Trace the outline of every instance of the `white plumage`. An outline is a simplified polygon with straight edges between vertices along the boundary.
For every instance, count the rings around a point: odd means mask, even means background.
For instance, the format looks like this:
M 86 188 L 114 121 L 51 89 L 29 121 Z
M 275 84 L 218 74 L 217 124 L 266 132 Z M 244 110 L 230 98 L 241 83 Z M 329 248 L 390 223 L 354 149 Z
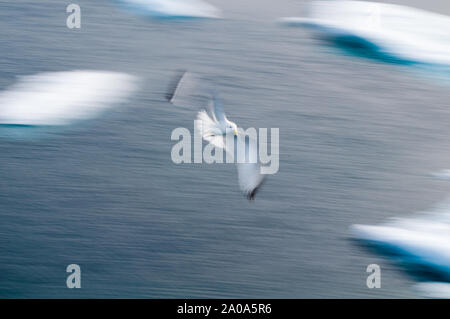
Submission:
M 218 148 L 222 149 L 232 157 L 237 166 L 238 176 L 240 189 L 249 200 L 252 200 L 264 181 L 264 176 L 261 172 L 261 166 L 258 160 L 258 149 L 255 140 L 242 134 L 235 123 L 228 120 L 223 107 L 223 101 L 215 94 L 214 93 L 209 101 L 211 117 L 205 109 L 198 112 L 195 130 L 200 133 L 203 139 Z M 176 84 L 172 87 L 172 91 L 167 95 L 167 99 L 172 103 L 178 105 L 177 100 L 182 101 L 183 106 L 194 104 L 185 96 L 193 94 L 186 94 L 186 89 L 196 87 L 196 84 L 186 79 L 193 76 L 185 72 L 176 78 Z M 230 134 L 234 134 L 234 143 L 230 145 L 226 143 L 227 138 Z

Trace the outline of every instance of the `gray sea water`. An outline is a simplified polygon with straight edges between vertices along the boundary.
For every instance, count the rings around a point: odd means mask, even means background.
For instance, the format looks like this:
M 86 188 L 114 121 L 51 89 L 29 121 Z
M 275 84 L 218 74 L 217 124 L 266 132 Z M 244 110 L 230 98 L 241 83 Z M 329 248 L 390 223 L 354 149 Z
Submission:
M 140 89 L 128 102 L 96 119 L 62 129 L 37 132 L 24 126 L 21 137 L 0 136 L 0 298 L 68 298 L 131 297 L 144 298 L 227 297 L 314 298 L 392 298 L 419 297 L 411 287 L 417 282 L 398 265 L 367 250 L 350 239 L 350 224 L 377 224 L 395 216 L 406 216 L 424 210 L 447 198 L 450 184 L 429 177 L 434 172 L 450 167 L 449 135 L 450 129 L 449 86 L 442 79 L 407 66 L 358 57 L 328 45 L 301 28 L 285 28 L 274 23 L 276 17 L 301 14 L 301 1 L 244 1 L 210 1 L 223 9 L 226 20 L 162 20 L 137 16 L 109 0 L 76 0 L 82 11 L 82 29 L 72 31 L 66 27 L 66 2 L 54 0 L 36 1 L 1 1 L 0 7 L 0 90 L 7 89 L 19 75 L 79 69 L 108 70 L 128 73 L 141 77 Z M 174 70 L 187 68 L 207 77 L 222 92 L 228 117 L 243 127 L 280 127 L 280 171 L 269 178 L 254 202 L 248 202 L 239 191 L 234 165 L 174 164 L 171 160 L 171 131 L 178 127 L 193 128 L 194 112 L 173 107 L 163 97 Z M 79 263 L 82 273 L 82 289 L 66 289 L 66 265 Z M 366 266 L 375 263 L 382 268 L 382 288 L 368 290 Z

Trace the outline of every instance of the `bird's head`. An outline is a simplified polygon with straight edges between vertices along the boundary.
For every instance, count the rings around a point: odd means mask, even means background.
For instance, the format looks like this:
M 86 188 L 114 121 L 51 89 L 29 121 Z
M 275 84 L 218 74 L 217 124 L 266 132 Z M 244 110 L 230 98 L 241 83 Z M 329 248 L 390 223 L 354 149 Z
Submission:
M 234 136 L 237 136 L 238 134 L 238 130 L 237 126 L 234 122 L 228 121 L 227 125 L 226 126 L 226 134 L 234 134 Z

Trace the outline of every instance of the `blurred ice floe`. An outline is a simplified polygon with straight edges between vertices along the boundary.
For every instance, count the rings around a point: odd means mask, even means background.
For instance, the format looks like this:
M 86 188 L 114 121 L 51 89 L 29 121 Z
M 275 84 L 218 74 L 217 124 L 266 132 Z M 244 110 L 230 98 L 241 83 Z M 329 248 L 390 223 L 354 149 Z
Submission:
M 102 112 L 116 103 L 124 101 L 136 87 L 137 79 L 133 76 L 122 73 L 99 71 L 88 71 L 79 70 L 63 72 L 45 73 L 21 77 L 17 83 L 0 93 L 0 125 L 54 126 L 69 124 L 73 121 L 89 119 L 98 116 Z
M 333 41 L 340 46 L 355 49 L 366 54 L 370 54 L 396 62 L 433 64 L 450 66 L 450 17 L 448 16 L 399 5 L 361 1 L 343 1 L 313 1 L 308 6 L 308 15 L 302 18 L 294 17 L 279 19 L 280 23 L 288 25 L 296 25 L 312 27 L 322 36 L 326 39 Z
M 423 213 L 418 216 L 393 220 L 383 225 L 376 226 L 366 225 L 355 225 L 351 226 L 351 232 L 355 238 L 374 245 L 380 249 L 379 252 L 394 252 L 396 260 L 400 260 L 410 273 L 427 273 L 437 277 L 443 282 L 431 283 L 424 283 L 417 285 L 421 292 L 427 291 L 426 296 L 438 295 L 441 297 L 450 298 L 450 291 L 449 287 L 450 279 L 450 202 L 446 202 L 431 212 Z M 419 280 L 429 280 L 426 276 Z
M 121 2 L 129 8 L 134 10 L 137 14 L 146 15 L 163 18 L 220 18 L 220 11 L 215 7 L 201 0 L 121 0 Z

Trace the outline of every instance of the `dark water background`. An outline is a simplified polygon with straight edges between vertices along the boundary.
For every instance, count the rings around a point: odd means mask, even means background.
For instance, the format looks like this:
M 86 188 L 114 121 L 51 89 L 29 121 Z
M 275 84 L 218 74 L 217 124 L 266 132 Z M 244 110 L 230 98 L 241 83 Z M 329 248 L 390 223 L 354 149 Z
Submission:
M 301 2 L 291 1 L 276 5 L 258 1 L 216 3 L 229 19 L 183 21 L 146 19 L 120 9 L 113 0 L 77 1 L 83 11 L 81 30 L 69 30 L 65 23 L 67 2 L 54 1 L 9 1 L 0 3 L 0 87 L 5 89 L 16 81 L 16 76 L 49 71 L 88 69 L 126 72 L 141 77 L 141 88 L 127 103 L 98 119 L 62 130 L 52 130 L 39 137 L 15 138 L 0 137 L 0 297 L 286 297 L 290 298 L 345 297 L 418 297 L 411 287 L 416 281 L 395 264 L 366 250 L 350 240 L 348 227 L 354 223 L 375 224 L 394 216 L 405 216 L 429 208 L 447 197 L 450 185 L 430 178 L 429 174 L 449 167 L 450 96 L 448 85 L 411 67 L 356 57 L 328 46 L 311 36 L 309 30 L 281 27 L 273 22 L 277 17 L 301 13 Z M 182 67 L 205 75 L 221 90 L 229 117 L 243 127 L 280 127 L 280 172 L 270 178 L 254 202 L 248 202 L 238 191 L 235 168 L 231 165 L 174 165 L 170 158 L 172 130 L 178 126 L 192 129 L 195 112 L 173 108 L 164 99 L 164 93 L 173 71 Z M 65 267 L 74 262 L 82 268 L 82 289 L 67 289 Z M 382 289 L 366 288 L 366 266 L 374 262 L 382 267 Z

